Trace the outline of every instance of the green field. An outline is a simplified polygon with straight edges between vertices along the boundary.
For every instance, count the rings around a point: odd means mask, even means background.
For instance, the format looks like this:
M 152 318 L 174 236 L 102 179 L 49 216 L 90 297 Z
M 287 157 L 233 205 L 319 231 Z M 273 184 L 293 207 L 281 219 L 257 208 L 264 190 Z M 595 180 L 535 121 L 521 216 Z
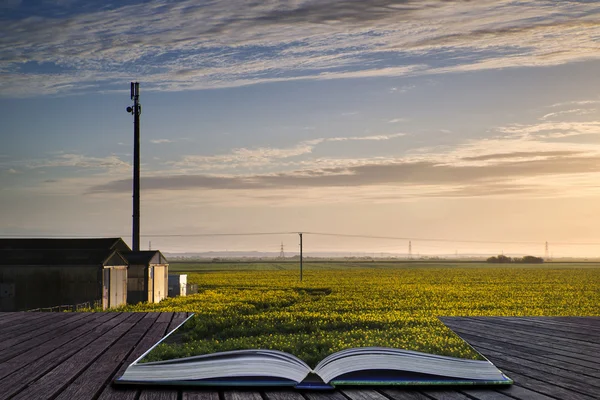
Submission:
M 273 348 L 296 354 L 312 365 L 332 352 L 350 347 L 382 345 L 441 354 L 475 358 L 476 354 L 438 320 L 437 316 L 515 316 L 600 315 L 600 266 L 596 264 L 566 264 L 492 266 L 480 263 L 457 264 L 368 262 L 364 263 L 305 263 L 303 279 L 300 283 L 297 263 L 225 263 L 211 264 L 173 263 L 170 270 L 187 273 L 189 282 L 198 284 L 199 294 L 166 300 L 158 304 L 141 304 L 120 309 L 131 311 L 190 311 L 196 313 L 193 331 L 186 336 L 191 342 L 184 346 L 164 348 L 165 352 L 189 355 L 244 348 Z

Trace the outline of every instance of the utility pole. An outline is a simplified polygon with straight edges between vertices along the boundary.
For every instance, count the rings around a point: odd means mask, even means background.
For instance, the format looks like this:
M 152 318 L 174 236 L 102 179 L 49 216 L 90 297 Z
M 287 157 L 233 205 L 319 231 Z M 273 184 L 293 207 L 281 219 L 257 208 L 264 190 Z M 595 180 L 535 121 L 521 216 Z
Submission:
M 411 241 L 409 241 L 408 252 L 409 261 L 410 260 L 412 260 L 412 245 Z
M 302 281 L 303 277 L 303 244 L 302 240 L 303 238 L 303 234 L 301 233 L 299 233 L 300 245 L 300 281 Z
M 548 261 L 549 259 L 549 246 L 547 240 L 545 243 L 545 260 Z
M 279 258 L 281 259 L 285 259 L 284 247 L 283 242 L 281 244 Z
M 133 222 L 132 243 L 133 251 L 140 251 L 140 122 L 141 106 L 139 103 L 139 82 L 131 82 L 131 98 L 134 102 L 133 107 L 127 107 L 127 112 L 134 115 L 134 160 L 133 183 Z

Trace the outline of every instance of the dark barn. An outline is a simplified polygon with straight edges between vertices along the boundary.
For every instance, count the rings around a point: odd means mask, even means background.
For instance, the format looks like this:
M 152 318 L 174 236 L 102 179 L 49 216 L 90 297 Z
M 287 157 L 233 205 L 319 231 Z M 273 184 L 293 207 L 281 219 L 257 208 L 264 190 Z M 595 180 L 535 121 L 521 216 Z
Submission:
M 101 305 L 104 309 L 125 304 L 127 299 L 127 261 L 119 252 L 131 250 L 121 238 L 100 239 L 0 239 L 0 311 L 18 311 L 86 303 Z
M 168 296 L 168 261 L 160 251 L 156 250 L 150 250 L 148 251 L 138 251 L 120 252 L 129 263 L 127 287 L 127 302 L 130 304 L 135 304 L 139 302 L 144 302 L 157 303 Z

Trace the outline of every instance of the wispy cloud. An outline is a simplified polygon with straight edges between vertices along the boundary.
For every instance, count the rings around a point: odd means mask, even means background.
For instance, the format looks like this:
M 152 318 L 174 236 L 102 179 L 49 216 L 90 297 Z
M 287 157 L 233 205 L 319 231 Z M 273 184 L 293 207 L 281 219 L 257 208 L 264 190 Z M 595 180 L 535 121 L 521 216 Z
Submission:
M 228 153 L 219 155 L 202 156 L 190 155 L 184 156 L 181 160 L 169 163 L 174 167 L 185 170 L 210 170 L 257 167 L 261 167 L 272 165 L 277 162 L 280 166 L 282 161 L 309 154 L 319 145 L 326 143 L 330 143 L 352 141 L 382 141 L 389 140 L 405 136 L 405 133 L 394 133 L 392 134 L 387 134 L 363 136 L 343 137 L 319 138 L 303 141 L 292 146 L 283 148 L 262 147 L 252 148 L 241 148 L 235 149 Z M 303 162 L 298 162 L 294 165 L 301 165 Z M 314 159 L 313 162 L 319 162 Z
M 169 139 L 153 139 L 149 141 L 154 144 L 162 144 L 173 143 L 173 141 Z
M 596 112 L 596 109 L 570 109 L 568 110 L 564 110 L 550 113 L 546 114 L 541 117 L 540 116 L 540 120 L 546 120 L 565 116 L 566 115 L 573 115 L 578 116 L 592 114 Z
M 303 0 L 272 1 L 256 3 L 242 1 L 202 2 L 187 0 L 176 3 L 157 0 L 138 4 L 82 8 L 83 12 L 59 6 L 50 17 L 21 17 L 15 14 L 0 19 L 4 34 L 0 41 L 0 94 L 6 96 L 23 96 L 41 93 L 68 93 L 117 90 L 137 75 L 144 76 L 146 90 L 181 90 L 237 86 L 257 83 L 304 79 L 344 79 L 384 76 L 398 76 L 510 67 L 551 65 L 598 58 L 596 38 L 600 35 L 599 9 L 593 2 L 575 1 L 502 1 L 382 0 L 371 1 L 335 0 L 326 2 Z M 441 66 L 439 54 L 451 54 Z

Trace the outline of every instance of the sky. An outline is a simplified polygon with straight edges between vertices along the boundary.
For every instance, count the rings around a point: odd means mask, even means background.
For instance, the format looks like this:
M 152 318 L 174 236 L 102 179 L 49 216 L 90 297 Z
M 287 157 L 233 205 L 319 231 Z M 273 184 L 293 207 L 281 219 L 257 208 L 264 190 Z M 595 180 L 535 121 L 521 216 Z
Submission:
M 0 0 L 0 236 L 121 236 L 131 245 L 131 187 L 134 119 L 127 111 L 130 81 L 140 81 L 142 182 L 141 215 L 142 244 L 167 252 L 242 250 L 279 251 L 282 242 L 290 254 L 298 249 L 297 231 L 380 237 L 362 238 L 305 234 L 304 251 L 406 252 L 409 239 L 414 254 L 471 253 L 544 255 L 546 241 L 553 256 L 600 256 L 600 3 L 586 0 L 460 1 L 423 0 L 153 1 Z M 210 234 L 275 233 L 289 234 L 245 236 L 199 236 Z

